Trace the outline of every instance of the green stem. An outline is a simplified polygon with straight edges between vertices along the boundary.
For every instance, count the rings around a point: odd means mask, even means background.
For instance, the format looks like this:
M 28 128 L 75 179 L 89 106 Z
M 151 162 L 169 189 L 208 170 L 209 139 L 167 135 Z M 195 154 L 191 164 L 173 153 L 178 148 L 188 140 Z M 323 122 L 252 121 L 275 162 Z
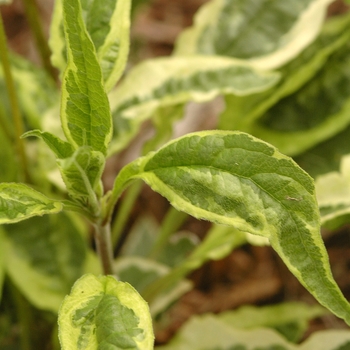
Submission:
M 188 217 L 188 214 L 179 211 L 172 207 L 170 207 L 166 215 L 163 220 L 161 227 L 156 240 L 149 254 L 149 258 L 155 259 L 162 250 L 169 240 L 169 237 L 181 227 Z
M 0 126 L 3 131 L 4 136 L 8 139 L 9 143 L 12 144 L 14 143 L 13 130 L 12 130 L 8 120 L 4 112 L 0 106 Z
M 102 270 L 105 275 L 114 275 L 113 260 L 113 253 L 111 241 L 111 227 L 109 222 L 105 225 L 96 224 L 94 225 L 95 231 L 95 241 L 98 255 L 102 266 Z
M 113 247 L 116 247 L 126 223 L 130 216 L 130 213 L 139 194 L 141 190 L 142 186 L 142 182 L 138 181 L 130 186 L 130 187 L 126 192 L 125 196 L 124 196 L 120 206 L 118 209 L 112 228 L 112 241 Z
M 57 81 L 58 75 L 57 70 L 52 66 L 50 58 L 51 54 L 51 51 L 49 47 L 48 42 L 45 37 L 42 27 L 40 24 L 40 18 L 38 9 L 37 4 L 34 0 L 22 0 L 25 10 L 27 19 L 29 23 L 30 27 L 35 39 L 36 43 L 41 59 L 43 65 L 48 74 L 52 77 L 54 81 Z
M 6 40 L 3 23 L 2 17 L 0 14 L 0 57 L 3 67 L 5 80 L 9 96 L 12 112 L 15 129 L 16 143 L 20 160 L 24 181 L 29 182 L 29 178 L 27 157 L 25 151 L 25 147 L 24 140 L 20 138 L 24 131 L 23 122 L 20 111 L 17 97 L 14 83 L 11 71 Z

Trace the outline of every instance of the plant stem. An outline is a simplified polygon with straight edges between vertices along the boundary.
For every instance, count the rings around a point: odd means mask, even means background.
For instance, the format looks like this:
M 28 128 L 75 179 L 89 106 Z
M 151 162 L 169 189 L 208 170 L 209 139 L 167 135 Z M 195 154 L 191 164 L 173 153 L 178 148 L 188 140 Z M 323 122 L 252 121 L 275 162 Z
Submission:
M 9 143 L 13 145 L 14 143 L 13 131 L 5 114 L 1 108 L 0 109 L 0 126 L 3 131 L 5 137 L 8 139 Z
M 28 164 L 25 149 L 24 140 L 20 138 L 24 131 L 23 121 L 21 115 L 13 79 L 11 71 L 6 40 L 3 23 L 2 17 L 0 14 L 0 57 L 3 67 L 5 80 L 7 88 L 10 101 L 15 129 L 16 143 L 21 164 L 24 181 L 29 182 Z
M 111 227 L 109 221 L 106 225 L 94 224 L 95 232 L 95 241 L 98 255 L 102 266 L 102 270 L 105 275 L 114 275 L 113 262 L 113 253 L 111 241 Z
M 126 193 L 120 206 L 118 209 L 112 228 L 112 243 L 114 248 L 117 245 L 121 235 L 123 229 L 126 223 L 130 216 L 130 213 L 139 194 L 141 190 L 142 186 L 142 182 L 138 181 L 130 186 Z
M 52 77 L 54 81 L 57 81 L 58 74 L 56 69 L 52 66 L 50 58 L 51 54 L 51 51 L 48 45 L 48 41 L 46 39 L 41 25 L 40 24 L 40 18 L 38 9 L 37 4 L 34 0 L 22 0 L 25 10 L 27 19 L 29 23 L 30 27 L 35 39 L 38 50 L 40 54 L 41 60 L 44 67 L 48 74 Z

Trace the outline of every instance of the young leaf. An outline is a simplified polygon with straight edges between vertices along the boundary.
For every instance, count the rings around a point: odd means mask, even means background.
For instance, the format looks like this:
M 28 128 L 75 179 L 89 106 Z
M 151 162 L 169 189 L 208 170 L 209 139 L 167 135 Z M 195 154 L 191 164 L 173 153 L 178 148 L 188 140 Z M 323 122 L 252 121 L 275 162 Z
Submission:
M 86 244 L 83 234 L 87 229 L 86 225 L 77 217 L 63 212 L 56 215 L 37 217 L 15 224 L 6 226 L 5 239 L 5 248 L 7 253 L 6 262 L 6 273 L 19 290 L 35 307 L 57 313 L 61 303 L 65 296 L 70 290 L 73 284 L 83 273 L 86 256 Z
M 279 77 L 278 73 L 264 73 L 258 72 L 242 62 L 222 57 L 214 57 L 196 56 L 189 57 L 160 58 L 146 61 L 137 66 L 128 74 L 126 78 L 110 95 L 115 133 L 111 147 L 111 151 L 116 151 L 125 146 L 138 131 L 142 122 L 147 119 L 152 117 L 158 110 L 182 105 L 190 101 L 201 102 L 209 101 L 221 94 L 233 94 L 241 96 L 266 90 L 278 82 Z
M 61 116 L 62 126 L 68 141 L 76 148 L 80 146 L 90 146 L 96 151 L 106 154 L 108 144 L 111 138 L 112 132 L 111 118 L 108 99 L 103 86 L 102 75 L 101 70 L 96 55 L 95 48 L 85 27 L 82 17 L 82 11 L 79 0 L 63 0 L 64 25 L 66 37 L 68 62 L 63 81 L 62 90 L 62 97 Z
M 84 23 L 94 45 L 97 53 L 97 57 L 102 69 L 103 78 L 106 90 L 109 91 L 115 84 L 120 77 L 126 65 L 129 48 L 130 14 L 131 0 L 120 1 L 116 0 L 110 0 L 102 2 L 97 0 L 81 0 L 82 12 Z M 66 47 L 64 38 L 62 4 L 62 0 L 56 0 L 51 28 L 50 45 L 53 53 L 52 58 L 53 64 L 63 72 L 66 66 Z
M 39 130 L 32 130 L 22 135 L 23 138 L 33 136 L 40 138 L 44 141 L 47 145 L 55 154 L 57 158 L 62 159 L 67 158 L 73 155 L 74 151 L 74 150 L 71 144 L 67 142 L 62 140 L 55 135 L 48 132 L 43 132 Z
M 165 196 L 177 210 L 184 211 L 197 218 L 209 220 L 216 223 L 232 226 L 242 231 L 267 237 L 274 248 L 291 271 L 319 302 L 350 324 L 350 305 L 343 296 L 332 276 L 326 252 L 320 233 L 319 213 L 314 191 L 313 180 L 291 159 L 283 155 L 270 145 L 247 134 L 239 132 L 208 131 L 190 134 L 169 143 L 156 152 L 150 154 L 135 162 L 132 174 L 130 165 L 120 173 L 120 179 L 116 178 L 116 187 L 113 191 L 119 191 L 130 177 L 143 179 L 154 190 Z
M 95 210 L 97 207 L 97 203 L 96 192 L 100 192 L 100 182 L 105 163 L 105 158 L 101 152 L 93 151 L 91 147 L 79 147 L 71 157 L 64 159 L 59 159 L 58 164 L 64 181 L 67 187 L 68 193 L 74 198 L 85 203 L 91 205 Z
M 60 201 L 51 200 L 44 195 L 23 184 L 11 183 L 0 183 L 0 224 L 5 224 L 18 222 L 34 216 L 41 216 L 45 214 L 54 214 L 60 212 L 62 209 L 62 205 Z
M 223 0 L 213 0 L 203 6 L 196 16 L 194 26 L 184 31 L 178 39 L 176 50 L 176 55 L 189 55 L 198 54 L 227 56 L 249 60 L 254 67 L 261 69 L 275 69 L 294 57 L 315 38 L 323 22 L 328 5 L 333 0 L 290 0 L 282 2 L 273 2 L 265 0 L 252 1 L 242 0 L 237 1 Z
M 59 334 L 62 350 L 75 349 L 79 350 L 112 349 L 126 349 L 135 350 L 140 349 L 149 350 L 153 349 L 153 336 L 152 323 L 147 304 L 129 284 L 117 281 L 113 276 L 106 276 L 96 277 L 90 274 L 84 276 L 77 281 L 73 287 L 70 295 L 66 297 L 61 307 L 59 315 Z

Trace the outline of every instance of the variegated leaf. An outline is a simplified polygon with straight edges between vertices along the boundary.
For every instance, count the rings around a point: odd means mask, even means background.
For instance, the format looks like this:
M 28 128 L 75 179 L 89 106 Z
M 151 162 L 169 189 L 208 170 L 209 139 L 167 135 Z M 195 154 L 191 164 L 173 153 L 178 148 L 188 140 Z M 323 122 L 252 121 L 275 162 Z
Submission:
M 26 185 L 15 183 L 0 183 L 0 224 L 5 224 L 18 222 L 34 216 L 41 216 L 45 214 L 54 214 L 60 212 L 62 209 L 62 203 L 59 201 L 53 200 L 38 192 Z
M 65 298 L 59 313 L 59 334 L 62 350 L 89 350 L 126 349 L 135 350 L 140 349 L 149 350 L 153 349 L 153 338 L 152 323 L 147 304 L 129 284 L 117 281 L 113 276 L 106 276 L 96 277 L 90 274 L 84 276 L 77 281 L 73 287 L 70 295 Z
M 288 0 L 281 2 L 262 0 L 240 0 L 236 1 L 226 0 L 212 0 L 203 6 L 196 16 L 194 25 L 182 33 L 178 39 L 176 51 L 176 55 L 189 55 L 198 54 L 227 56 L 249 60 L 254 67 L 261 69 L 274 69 L 282 65 L 294 57 L 313 40 L 319 31 L 324 19 L 328 5 L 333 0 Z
M 130 12 L 131 0 L 110 0 L 102 2 L 98 0 L 82 0 L 81 2 L 83 19 L 97 53 L 98 60 L 101 66 L 103 78 L 106 90 L 109 91 L 115 84 L 122 74 L 126 64 L 129 50 Z M 66 55 L 67 51 L 64 38 L 63 21 L 62 0 L 56 0 L 51 29 L 50 45 L 53 53 L 52 60 L 55 66 L 63 72 L 67 63 Z
M 316 200 L 312 178 L 306 173 L 291 159 L 283 155 L 270 145 L 245 133 L 237 132 L 208 131 L 190 134 L 169 143 L 156 152 L 151 153 L 125 167 L 117 178 L 111 199 L 114 200 L 131 178 L 140 178 L 147 182 L 154 190 L 165 196 L 176 209 L 183 211 L 197 218 L 232 226 L 242 231 L 266 237 L 291 271 L 319 302 L 350 324 L 350 305 L 344 297 L 332 276 L 326 251 L 320 233 L 320 223 L 318 207 Z
M 267 89 L 277 83 L 280 76 L 276 73 L 261 73 L 254 70 L 242 62 L 222 57 L 214 57 L 197 56 L 193 57 L 160 58 L 143 62 L 130 71 L 126 78 L 110 95 L 114 127 L 114 135 L 110 152 L 115 152 L 126 146 L 139 130 L 141 123 L 155 114 L 158 110 L 182 105 L 190 101 L 201 102 L 209 101 L 221 94 L 234 94 L 240 96 L 259 92 Z

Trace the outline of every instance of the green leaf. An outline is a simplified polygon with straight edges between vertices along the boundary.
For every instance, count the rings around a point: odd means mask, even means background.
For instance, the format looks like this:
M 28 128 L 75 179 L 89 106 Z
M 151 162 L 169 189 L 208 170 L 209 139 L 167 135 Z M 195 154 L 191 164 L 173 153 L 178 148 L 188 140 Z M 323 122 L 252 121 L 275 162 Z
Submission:
M 317 317 L 322 316 L 328 313 L 327 310 L 317 305 L 313 306 L 298 302 L 289 302 L 280 304 L 258 307 L 249 305 L 247 306 L 243 306 L 236 310 L 224 312 L 218 315 L 219 319 L 232 327 L 242 329 L 251 329 L 263 327 L 268 327 L 276 330 L 283 335 L 290 341 L 295 343 L 300 341 L 302 337 L 307 330 L 309 321 Z
M 300 345 L 295 345 L 286 341 L 279 334 L 274 331 L 269 329 L 243 330 L 235 328 L 222 322 L 219 318 L 213 315 L 206 315 L 199 317 L 194 317 L 184 325 L 178 334 L 172 339 L 168 345 L 156 347 L 156 350 L 185 350 L 189 349 L 196 350 L 276 350 L 308 350 L 312 349 L 323 350 L 346 350 L 350 343 L 350 331 L 346 330 L 329 330 L 315 333 Z
M 111 118 L 108 99 L 103 86 L 101 69 L 98 62 L 94 46 L 86 30 L 82 17 L 82 11 L 79 0 L 63 0 L 64 25 L 66 35 L 68 64 L 64 76 L 62 87 L 62 99 L 61 116 L 62 126 L 68 141 L 76 148 L 80 146 L 90 146 L 96 151 L 106 154 L 107 148 L 112 135 L 112 131 Z
M 278 73 L 265 73 L 257 72 L 247 65 L 239 61 L 217 56 L 210 57 L 202 56 L 189 57 L 159 58 L 143 62 L 130 71 L 125 79 L 110 95 L 115 134 L 113 140 L 110 151 L 115 152 L 126 146 L 138 131 L 143 121 L 152 117 L 160 108 L 164 109 L 181 105 L 190 101 L 201 102 L 209 101 L 221 94 L 235 94 L 240 96 L 262 91 L 276 84 L 279 78 Z
M 86 226 L 78 217 L 64 213 L 52 216 L 37 217 L 15 224 L 6 226 L 5 248 L 7 253 L 6 258 L 6 272 L 16 286 L 31 303 L 38 308 L 51 311 L 57 313 L 60 305 L 65 296 L 70 290 L 74 282 L 83 273 L 87 249 L 83 234 L 87 230 Z
M 96 277 L 90 274 L 84 276 L 77 281 L 73 287 L 70 295 L 66 297 L 61 307 L 59 315 L 59 334 L 62 350 L 75 349 L 79 350 L 112 349 L 142 349 L 146 350 L 153 349 L 153 336 L 152 323 L 147 305 L 139 295 L 129 284 L 117 281 L 113 276 Z
M 126 65 L 129 49 L 130 14 L 131 0 L 120 1 L 116 0 L 110 0 L 102 2 L 97 0 L 82 0 L 81 2 L 83 19 L 87 30 L 96 49 L 98 60 L 101 66 L 103 78 L 106 90 L 109 91 L 115 84 L 120 77 Z M 62 0 L 56 1 L 51 29 L 50 45 L 53 53 L 52 58 L 54 65 L 63 72 L 66 66 L 66 48 L 64 38 L 62 4 Z
M 264 0 L 253 1 L 241 0 L 236 1 L 224 0 L 212 0 L 203 6 L 195 17 L 194 26 L 184 31 L 179 37 L 176 48 L 176 55 L 189 55 L 198 54 L 228 56 L 249 60 L 256 68 L 271 69 L 277 68 L 295 56 L 315 38 L 322 24 L 326 13 L 327 7 L 331 0 L 291 0 L 279 2 Z
M 22 135 L 23 138 L 34 136 L 39 138 L 43 140 L 46 144 L 55 154 L 57 158 L 62 159 L 67 158 L 73 155 L 74 151 L 74 150 L 71 144 L 67 142 L 48 132 L 43 132 L 39 130 L 32 130 Z
M 44 195 L 23 184 L 11 183 L 0 183 L 0 224 L 14 223 L 35 216 L 41 216 L 45 214 L 54 214 L 59 212 L 62 210 L 62 206 L 61 202 L 49 199 Z
M 228 130 L 233 130 L 237 129 L 251 133 L 253 123 L 283 98 L 295 92 L 299 89 L 317 74 L 327 63 L 328 58 L 348 43 L 350 36 L 350 15 L 345 15 L 328 19 L 316 40 L 300 54 L 294 59 L 280 69 L 281 77 L 280 81 L 273 87 L 265 91 L 255 94 L 244 96 L 227 95 L 225 98 L 226 108 L 220 117 L 220 128 Z M 288 124 L 288 115 L 281 117 L 278 115 L 280 122 Z M 305 138 L 301 143 L 302 145 L 309 138 Z M 300 143 L 292 142 L 294 146 Z
M 281 154 L 272 146 L 245 133 L 210 131 L 190 134 L 169 143 L 156 152 L 150 154 L 134 163 L 135 168 L 132 177 L 143 179 L 154 190 L 165 196 L 177 210 L 184 211 L 197 218 L 209 220 L 216 223 L 232 226 L 242 231 L 266 237 L 291 271 L 318 301 L 338 316 L 350 323 L 350 305 L 343 296 L 332 276 L 327 257 L 327 253 L 320 235 L 320 224 L 318 208 L 315 196 L 313 181 L 292 159 Z M 131 164 L 125 171 L 120 173 L 121 180 L 131 168 Z M 122 185 L 116 178 L 119 189 Z M 139 167 L 138 173 L 135 166 Z
M 95 151 L 90 147 L 79 147 L 71 157 L 64 159 L 59 159 L 58 164 L 64 181 L 67 187 L 68 192 L 71 197 L 89 206 L 93 209 L 97 209 L 97 195 L 101 195 L 101 177 L 105 163 L 105 157 L 101 152 Z

